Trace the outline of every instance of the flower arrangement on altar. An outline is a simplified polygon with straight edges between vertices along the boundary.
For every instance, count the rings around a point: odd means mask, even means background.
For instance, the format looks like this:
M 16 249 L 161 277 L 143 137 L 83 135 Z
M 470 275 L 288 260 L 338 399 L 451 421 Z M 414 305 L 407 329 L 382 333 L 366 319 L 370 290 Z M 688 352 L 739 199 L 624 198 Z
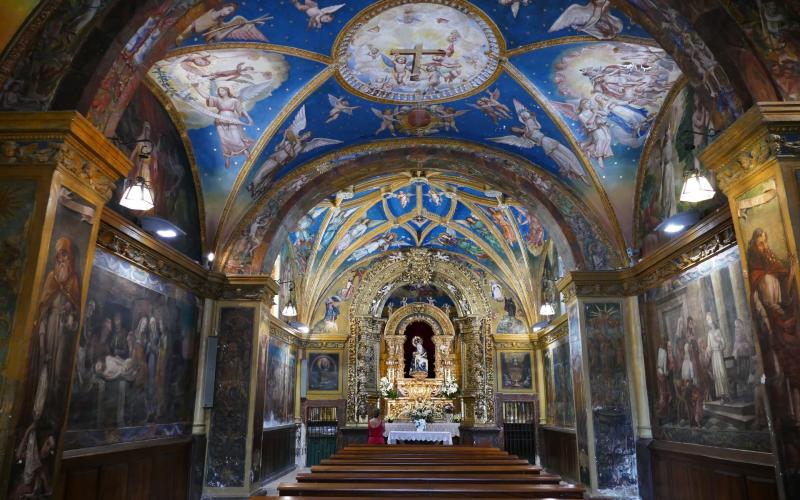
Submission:
M 379 389 L 382 397 L 389 399 L 395 399 L 398 397 L 398 393 L 392 382 L 388 379 L 389 378 L 385 376 L 380 379 L 379 384 Z
M 458 414 L 452 416 L 452 422 L 456 423 L 460 423 L 464 420 L 463 419 L 462 415 Z
M 458 393 L 459 387 L 452 375 L 448 375 L 443 382 L 441 387 L 439 393 L 445 397 L 450 398 L 455 397 Z
M 420 406 L 412 409 L 409 413 L 410 418 L 415 421 L 419 420 L 423 420 L 427 422 L 433 422 L 433 410 L 429 407 L 424 406 Z

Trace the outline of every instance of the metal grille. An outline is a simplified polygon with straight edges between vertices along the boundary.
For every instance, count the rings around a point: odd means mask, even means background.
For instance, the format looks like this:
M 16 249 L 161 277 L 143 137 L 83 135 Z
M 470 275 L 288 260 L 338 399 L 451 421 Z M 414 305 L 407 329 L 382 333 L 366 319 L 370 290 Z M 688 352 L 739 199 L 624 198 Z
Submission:
M 502 410 L 504 445 L 505 450 L 522 458 L 527 459 L 531 464 L 535 462 L 536 447 L 535 434 L 535 415 L 533 402 L 529 401 L 505 401 L 502 406 Z
M 336 407 L 316 407 L 308 409 L 307 434 L 307 467 L 318 465 L 322 460 L 327 458 L 336 452 L 337 446 L 338 424 Z

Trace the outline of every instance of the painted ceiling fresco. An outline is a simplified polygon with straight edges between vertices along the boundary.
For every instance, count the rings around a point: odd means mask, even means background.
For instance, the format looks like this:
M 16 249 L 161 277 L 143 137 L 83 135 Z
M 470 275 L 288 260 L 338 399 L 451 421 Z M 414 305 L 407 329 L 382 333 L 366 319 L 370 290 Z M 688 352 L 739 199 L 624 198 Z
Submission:
M 326 298 L 324 294 L 336 281 L 362 267 L 364 263 L 377 256 L 390 256 L 403 248 L 422 247 L 433 249 L 444 255 L 460 256 L 495 279 L 514 296 L 527 298 L 520 303 L 533 305 L 530 293 L 538 288 L 533 284 L 533 276 L 538 275 L 539 259 L 545 249 L 548 233 L 540 220 L 517 202 L 509 200 L 498 201 L 500 194 L 479 183 L 467 181 L 462 176 L 435 174 L 424 178 L 401 174 L 375 178 L 324 201 L 300 218 L 289 236 L 296 272 L 299 277 L 298 293 L 303 299 L 305 310 L 313 310 Z
M 171 109 L 192 142 L 204 199 L 207 247 L 222 253 L 235 229 L 255 217 L 252 207 L 272 195 L 277 182 L 297 175 L 298 168 L 324 155 L 401 138 L 454 138 L 513 154 L 553 175 L 553 179 L 585 204 L 613 243 L 622 250 L 633 242 L 633 193 L 642 149 L 664 100 L 683 82 L 677 66 L 642 30 L 607 2 L 575 2 L 480 1 L 394 2 L 288 0 L 232 3 L 199 13 L 178 38 L 177 47 L 148 71 L 149 85 Z M 390 234 L 393 246 L 415 241 L 414 228 L 398 228 Z

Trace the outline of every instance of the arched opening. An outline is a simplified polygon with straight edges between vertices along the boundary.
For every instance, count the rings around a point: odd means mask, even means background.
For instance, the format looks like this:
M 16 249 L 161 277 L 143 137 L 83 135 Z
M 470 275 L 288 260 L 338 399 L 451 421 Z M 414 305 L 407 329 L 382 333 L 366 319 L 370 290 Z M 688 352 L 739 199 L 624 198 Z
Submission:
M 423 321 L 416 321 L 409 324 L 404 331 L 404 335 L 406 339 L 404 343 L 404 377 L 411 377 L 411 374 L 419 368 L 419 362 L 415 363 L 414 354 L 419 352 L 420 350 L 415 339 L 419 337 L 427 362 L 427 377 L 430 378 L 434 377 L 436 360 L 435 358 L 436 352 L 432 338 L 434 333 L 431 325 Z

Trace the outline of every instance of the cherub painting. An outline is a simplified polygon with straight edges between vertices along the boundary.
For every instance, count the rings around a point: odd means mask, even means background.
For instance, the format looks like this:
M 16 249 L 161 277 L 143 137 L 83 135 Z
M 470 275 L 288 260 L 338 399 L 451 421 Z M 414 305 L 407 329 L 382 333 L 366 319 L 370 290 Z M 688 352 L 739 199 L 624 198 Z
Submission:
M 499 119 L 511 119 L 512 115 L 510 109 L 499 101 L 500 95 L 500 89 L 498 88 L 493 91 L 486 91 L 487 96 L 482 96 L 474 103 L 469 103 L 468 105 L 483 112 L 486 116 L 490 118 L 495 125 Z
M 329 116 L 325 123 L 329 123 L 338 119 L 341 113 L 344 113 L 351 117 L 354 110 L 360 106 L 350 106 L 349 101 L 345 98 L 338 98 L 328 93 L 328 98 L 331 108 L 329 112 Z
M 371 110 L 381 121 L 380 127 L 376 130 L 375 135 L 377 135 L 386 130 L 394 137 L 396 134 L 395 124 L 399 122 L 397 116 L 400 111 L 398 107 L 393 108 L 387 108 L 382 111 L 372 107 Z
M 198 17 L 177 37 L 176 42 L 178 44 L 195 35 L 202 35 L 207 43 L 222 42 L 228 40 L 235 40 L 267 42 L 268 40 L 257 27 L 273 18 L 266 14 L 255 19 L 248 20 L 241 16 L 235 16 L 226 22 L 224 18 L 233 14 L 237 7 L 237 3 L 226 3 L 220 7 L 211 9 Z
M 321 29 L 323 24 L 332 22 L 334 13 L 346 5 L 345 3 L 320 8 L 316 0 L 292 0 L 293 5 L 300 11 L 305 13 L 308 17 L 308 29 Z
M 589 183 L 579 160 L 571 150 L 558 141 L 543 134 L 540 124 L 535 115 L 516 99 L 513 100 L 519 122 L 525 127 L 512 127 L 513 135 L 492 138 L 488 139 L 495 142 L 516 146 L 527 149 L 535 147 L 541 147 L 547 156 L 553 160 L 559 168 L 560 174 L 568 178 Z
M 256 173 L 252 181 L 248 186 L 248 190 L 254 198 L 260 196 L 267 187 L 270 174 L 276 169 L 284 166 L 301 154 L 320 147 L 342 143 L 338 140 L 323 138 L 312 138 L 312 131 L 304 131 L 307 125 L 305 107 L 304 105 L 295 116 L 291 126 L 284 130 L 283 139 L 275 147 L 274 151 L 261 166 Z
M 516 18 L 519 12 L 520 6 L 526 6 L 530 4 L 530 0 L 498 0 L 498 3 L 503 6 L 510 6 L 513 17 Z
M 387 67 L 389 67 L 393 78 L 398 85 L 404 85 L 406 80 L 411 73 L 412 69 L 412 64 L 406 55 L 396 55 L 392 58 L 384 54 L 381 54 L 382 60 Z

